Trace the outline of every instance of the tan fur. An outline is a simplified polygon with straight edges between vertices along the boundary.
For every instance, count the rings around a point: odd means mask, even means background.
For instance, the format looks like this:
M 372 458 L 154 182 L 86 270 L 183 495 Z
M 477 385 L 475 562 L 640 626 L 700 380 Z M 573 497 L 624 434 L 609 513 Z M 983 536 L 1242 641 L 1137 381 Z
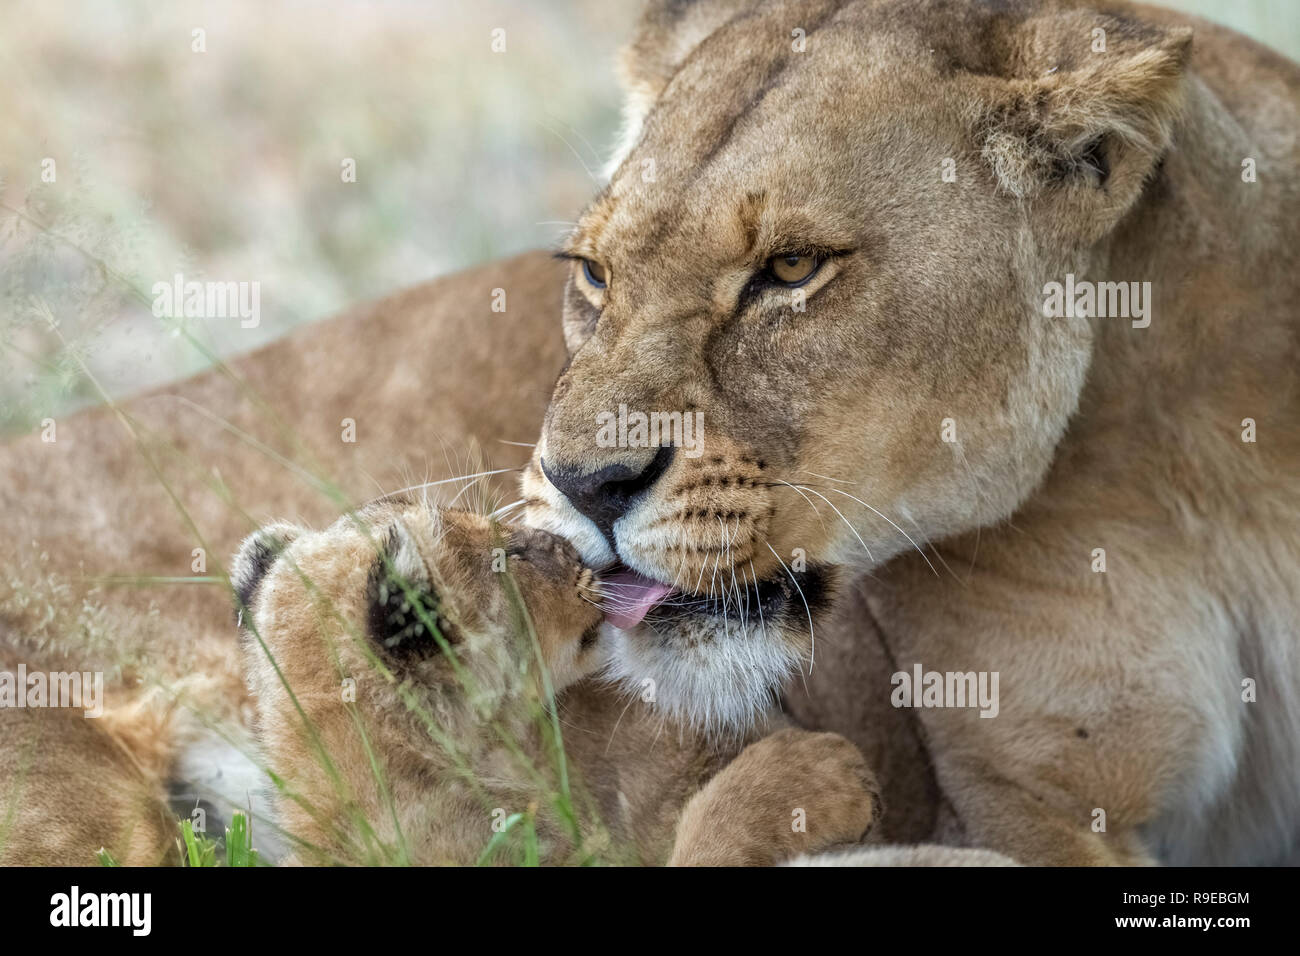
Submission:
M 168 812 L 164 782 L 172 769 L 177 731 L 173 709 L 156 695 L 132 693 L 128 688 L 106 687 L 125 704 L 88 719 L 76 708 L 0 709 L 0 865 L 96 865 L 96 852 L 102 848 L 123 865 L 157 865 L 179 863 L 175 818 Z M 0 670 L 14 672 L 20 660 L 31 670 L 70 670 L 76 666 L 50 656 L 36 658 L 0 644 Z
M 230 364 L 233 375 L 254 385 L 261 402 L 246 401 L 222 371 L 209 372 L 119 405 L 146 440 L 141 444 L 105 407 L 60 420 L 59 443 L 46 447 L 36 436 L 13 443 L 0 452 L 1 493 L 12 533 L 5 540 L 3 631 L 12 648 L 4 667 L 104 668 L 123 677 L 107 687 L 110 710 L 99 723 L 56 711 L 0 711 L 0 719 L 21 729 L 0 734 L 0 769 L 25 785 L 4 794 L 17 814 L 4 848 L 4 863 L 51 864 L 87 861 L 101 845 L 127 863 L 176 862 L 176 825 L 162 798 L 184 737 L 157 723 L 159 699 L 137 685 L 169 687 L 205 715 L 252 719 L 240 671 L 227 587 L 111 586 L 112 576 L 186 573 L 195 541 L 143 452 L 153 451 L 171 490 L 197 523 L 212 573 L 258 516 L 288 513 L 315 521 L 338 507 L 292 471 L 231 433 L 234 428 L 288 455 L 296 450 L 274 426 L 279 419 L 300 436 L 320 427 L 313 463 L 358 502 L 372 493 L 372 478 L 386 488 L 463 472 L 467 446 L 522 439 L 535 430 L 562 358 L 558 316 L 559 266 L 540 252 L 433 282 L 308 329 Z M 585 681 L 561 697 L 567 745 L 581 774 L 576 785 L 596 802 L 591 817 L 608 829 L 608 851 L 628 860 L 667 860 L 678 813 L 701 781 L 709 779 L 737 749 L 667 726 L 653 709 Z M 425 390 L 411 361 L 417 355 L 438 355 L 427 373 L 481 387 L 503 400 L 483 402 L 459 386 Z M 460 858 L 484 845 L 484 815 L 476 803 L 455 855 L 438 848 L 439 859 Z M 366 455 L 353 462 L 353 448 L 330 440 L 334 421 L 355 415 Z M 497 329 L 485 290 L 508 288 L 512 322 Z M 377 380 L 352 358 L 358 340 L 393 376 Z M 231 508 L 214 495 L 210 479 L 227 475 L 240 509 Z M 183 679 L 196 672 L 213 678 L 195 699 Z M 351 745 L 346 768 L 373 782 Z M 483 467 L 524 458 L 504 446 Z M 812 852 L 822 846 L 815 834 L 793 851 Z M 486 478 L 481 484 L 508 487 L 514 476 Z M 817 794 L 809 791 L 798 803 L 817 808 Z M 114 720 L 116 708 L 140 721 Z M 321 699 L 338 702 L 336 685 Z M 774 823 L 789 824 L 785 805 Z M 333 848 L 357 853 L 354 841 Z
M 861 848 L 841 852 L 799 857 L 788 862 L 790 866 L 874 867 L 955 867 L 1018 866 L 1016 862 L 1007 857 L 988 850 L 935 845 L 892 846 Z
M 750 745 L 688 802 L 679 820 L 670 865 L 721 866 L 772 865 L 806 851 L 809 842 L 824 846 L 861 840 L 881 813 L 879 800 L 862 798 L 863 793 L 877 794 L 876 780 L 855 746 L 837 734 L 815 734 L 788 728 Z
M 248 595 L 244 658 L 268 766 L 278 778 L 277 813 L 302 862 L 398 860 L 420 864 L 475 862 L 491 841 L 494 823 L 517 811 L 534 814 L 544 861 L 574 861 L 593 851 L 599 860 L 662 861 L 680 802 L 740 748 L 711 746 L 701 737 L 668 731 L 634 712 L 615 751 L 610 740 L 578 735 L 567 744 L 574 800 L 584 824 L 578 844 L 547 803 L 561 787 L 539 675 L 543 661 L 556 690 L 596 669 L 606 650 L 594 631 L 602 620 L 592 573 L 563 541 L 539 530 L 493 526 L 486 518 L 415 503 L 372 506 L 318 534 L 280 525 L 251 536 L 235 565 Z M 749 745 L 688 803 L 676 831 L 673 864 L 759 865 L 860 840 L 880 812 L 874 779 L 856 748 L 843 737 L 789 729 Z M 406 638 L 421 652 L 406 657 L 384 647 L 373 622 L 368 582 L 379 560 L 432 587 L 429 612 L 441 627 L 447 646 L 433 646 L 427 636 Z M 496 546 L 509 555 L 506 574 L 491 566 Z M 637 773 L 656 777 L 654 789 L 628 786 Z M 594 725 L 568 709 L 564 722 L 581 730 Z M 279 554 L 268 571 L 259 557 L 271 544 Z M 634 843 L 610 843 L 610 826 Z M 514 614 L 515 587 L 528 617 Z
M 127 710 L 153 687 L 180 698 L 169 714 L 194 710 L 237 727 L 249 716 L 227 586 L 149 581 L 194 576 L 192 550 L 204 547 L 208 575 L 217 576 L 242 538 L 271 517 L 288 515 L 305 522 L 330 520 L 344 507 L 409 484 L 519 464 L 526 453 L 501 441 L 528 441 L 538 424 L 563 353 L 558 318 L 560 267 L 540 251 L 434 281 L 300 330 L 263 350 L 231 360 L 229 365 L 106 407 L 59 418 L 55 444 L 33 434 L 0 448 L 0 643 L 8 652 L 0 666 L 104 671 L 107 711 Z M 5 851 L 33 863 L 91 862 L 100 844 L 118 852 L 120 821 L 139 818 L 138 805 L 160 810 L 168 773 L 184 735 L 150 735 L 148 723 L 124 737 L 127 753 L 116 750 L 104 723 L 47 710 L 0 716 L 31 731 L 0 734 L 5 784 L 33 738 L 40 742 L 29 780 L 42 783 L 22 790 L 17 830 Z M 480 479 L 463 501 L 499 500 L 517 480 L 510 471 Z M 509 313 L 491 312 L 493 288 L 508 289 Z M 152 831 L 167 851 L 174 849 L 175 824 Z M 344 417 L 357 421 L 357 443 L 339 441 Z M 335 483 L 339 494 L 326 493 L 310 475 Z M 135 794 L 142 786 L 151 803 L 139 804 Z M 151 861 L 152 854 L 130 854 L 132 861 Z M 66 816 L 68 827 L 45 825 Z M 203 674 L 201 686 L 185 680 Z
M 742 3 L 653 4 L 627 62 L 636 137 L 569 239 L 568 253 L 597 262 L 609 280 L 597 290 L 576 263 L 565 298 L 566 366 L 525 479 L 529 521 L 570 538 L 593 564 L 615 559 L 690 594 L 735 594 L 730 612 L 685 630 L 625 634 L 613 665 L 629 684 L 655 679 L 663 705 L 694 721 L 745 720 L 776 662 L 800 660 L 830 700 L 845 701 L 842 677 L 824 671 L 804 630 L 766 634 L 738 603 L 757 582 L 784 579 L 793 555 L 871 573 L 857 623 L 838 613 L 829 637 L 884 645 L 892 668 L 1000 672 L 1001 713 L 987 720 L 970 708 L 916 711 L 946 805 L 930 817 L 965 840 L 1034 863 L 1273 861 L 1295 850 L 1300 836 L 1300 655 L 1297 651 L 1300 491 L 1296 312 L 1300 73 L 1293 64 L 1219 27 L 1121 3 L 820 0 Z M 604 535 L 543 475 L 642 470 L 659 449 L 600 447 L 596 416 L 620 408 L 703 412 L 704 456 L 682 454 Z M 1044 318 L 1044 285 L 1070 274 L 1091 281 L 1150 281 L 1154 298 L 1150 327 L 1134 328 L 1128 318 Z M 807 286 L 804 312 L 781 289 L 742 294 L 770 257 L 810 248 L 837 250 Z M 751 683 L 739 687 L 725 634 L 746 633 Z M 813 717 L 845 708 L 794 686 L 790 706 Z M 859 690 L 884 710 L 891 688 L 878 676 Z M 1271 690 L 1244 703 L 1244 679 Z M 1243 183 L 1244 157 L 1268 172 Z M 1240 440 L 1247 417 L 1260 429 L 1257 443 Z M 956 182 L 940 180 L 944 159 L 955 161 Z M 1093 29 L 1106 31 L 1106 51 L 1092 51 Z M 1095 548 L 1106 549 L 1106 573 L 1093 571 Z M 806 50 L 792 49 L 792 28 L 806 32 Z
M 1297 794 L 1280 773 L 1298 762 L 1294 608 L 1296 491 L 1294 260 L 1297 77 L 1294 65 L 1229 31 L 1155 10 L 1104 4 L 1121 19 L 1106 98 L 1061 97 L 1068 76 L 1089 88 L 1086 6 L 914 4 L 772 4 L 697 47 L 673 35 L 671 6 L 639 45 L 666 52 L 645 82 L 630 141 L 656 162 L 660 192 L 636 197 L 633 160 L 622 174 L 624 212 L 594 207 L 603 228 L 643 234 L 634 259 L 616 264 L 610 291 L 644 273 L 626 300 L 682 327 L 620 336 L 613 365 L 575 358 L 551 414 L 579 439 L 595 430 L 565 393 L 590 394 L 593 408 L 709 397 L 706 435 L 729 439 L 722 467 L 739 470 L 745 453 L 791 483 L 812 483 L 854 523 L 877 561 L 912 547 L 897 528 L 829 489 L 848 489 L 925 544 L 942 576 L 906 555 L 877 567 L 818 633 L 818 666 L 785 699 L 808 724 L 849 729 L 879 772 L 894 816 L 889 765 L 916 774 L 917 812 L 899 839 L 927 839 L 930 829 L 1035 862 L 1101 862 L 1136 858 L 1220 862 L 1275 859 L 1293 844 Z M 299 334 L 234 364 L 289 424 L 320 443 L 316 450 L 356 502 L 372 494 L 361 468 L 388 461 L 383 490 L 424 473 L 430 448 L 534 433 L 564 350 L 552 319 L 559 305 L 556 267 L 537 254 L 428 285 Z M 20 440 L 0 456 L 8 587 L 1 626 L 20 641 L 46 626 L 33 590 L 53 589 L 60 608 L 75 607 L 93 575 L 178 572 L 195 544 L 133 441 L 108 410 L 61 420 L 59 446 Z M 769 166 L 768 198 L 815 205 L 808 219 L 852 234 L 868 221 L 866 269 L 842 275 L 797 318 L 817 331 L 779 330 L 764 349 L 723 335 L 703 369 L 692 356 L 710 336 L 674 296 L 694 295 L 699 276 L 738 277 L 724 260 L 749 234 L 791 234 L 741 193 L 758 157 Z M 219 372 L 125 403 L 131 416 L 189 453 L 200 467 L 167 472 L 216 556 L 263 519 L 289 512 L 314 521 L 340 507 L 173 397 L 181 394 L 282 450 L 292 450 Z M 131 629 L 165 670 L 235 674 L 221 589 L 96 590 L 95 605 Z M 1148 330 L 1105 319 L 1086 329 L 1035 322 L 1042 282 L 1070 270 L 1093 279 L 1152 279 L 1158 310 Z M 889 671 L 919 660 L 929 669 L 999 668 L 1005 696 L 1000 717 L 888 707 Z M 787 558 L 792 546 L 860 562 L 857 543 L 820 497 L 755 486 L 753 502 L 778 506 L 760 529 Z M 1045 187 L 1037 175 L 1096 123 L 1116 133 L 1113 190 Z M 618 702 L 576 688 L 563 703 L 586 743 L 618 754 L 645 742 L 617 724 Z M 728 130 L 736 106 L 768 84 L 758 65 L 786 50 L 791 26 L 809 27 L 809 82 L 774 84 L 759 111 Z M 671 758 L 609 763 L 610 793 L 655 794 L 660 779 L 687 779 Z M 738 7 L 691 4 L 691 36 L 707 36 Z M 569 344 L 594 340 L 577 288 L 569 288 Z M 339 446 L 336 423 L 360 406 L 363 444 Z M 238 516 L 207 484 L 217 473 L 253 516 Z M 509 324 L 489 312 L 487 289 L 510 289 Z M 938 161 L 956 157 L 959 182 L 938 188 Z M 957 420 L 959 444 L 935 443 L 942 417 Z M 778 125 L 812 115 L 790 150 Z M 1260 422 L 1260 443 L 1238 442 L 1241 418 Z M 1240 704 L 1242 677 L 1259 680 L 1260 703 Z M 1242 157 L 1259 161 L 1260 183 L 1240 183 Z M 1092 548 L 1106 547 L 1111 570 L 1089 571 Z M 1056 111 L 1025 116 L 1027 90 Z M 1164 166 L 1136 174 L 1168 137 Z M 589 549 L 588 532 L 566 520 L 559 527 Z M 1089 828 L 1096 807 L 1109 813 L 1107 834 Z M 721 166 L 696 174 L 716 145 Z M 594 465 L 577 440 L 565 452 Z M 1189 54 L 1179 30 L 1195 27 Z M 675 70 L 683 45 L 694 62 Z
M 229 365 L 121 402 L 58 419 L 57 442 L 45 444 L 38 433 L 8 444 L 0 455 L 0 514 L 4 514 L 3 578 L 0 582 L 0 635 L 43 646 L 70 644 L 82 665 L 129 666 L 131 677 L 172 678 L 197 672 L 227 680 L 229 705 L 242 701 L 227 586 L 153 582 L 147 579 L 202 576 L 192 570 L 193 548 L 205 548 L 207 575 L 221 577 L 223 561 L 246 535 L 274 517 L 321 523 L 377 495 L 428 480 L 519 465 L 527 451 L 501 442 L 530 442 L 563 353 L 556 322 L 561 272 L 544 253 L 533 253 L 418 286 L 297 332 L 260 351 L 231 360 Z M 513 472 L 480 479 L 462 501 L 513 501 Z M 129 645 L 89 639 L 96 630 L 132 633 Z M 97 612 L 95 622 L 76 621 L 75 611 L 87 593 Z M 508 289 L 509 313 L 492 313 L 492 288 Z M 356 421 L 356 443 L 341 441 L 342 419 Z M 47 625 L 51 607 L 74 620 L 60 622 L 62 634 Z

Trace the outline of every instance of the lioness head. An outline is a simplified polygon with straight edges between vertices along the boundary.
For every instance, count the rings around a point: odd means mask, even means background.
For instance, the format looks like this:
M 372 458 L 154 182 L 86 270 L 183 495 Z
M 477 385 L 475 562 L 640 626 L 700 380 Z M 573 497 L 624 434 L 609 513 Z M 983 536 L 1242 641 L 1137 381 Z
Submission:
M 298 844 L 298 857 L 320 861 L 473 862 L 491 838 L 494 808 L 527 806 L 545 775 L 547 747 L 537 739 L 550 705 L 541 684 L 544 664 L 556 689 L 599 667 L 601 617 L 592 575 L 569 543 L 538 529 L 499 526 L 478 515 L 409 502 L 373 505 L 319 533 L 284 524 L 271 525 L 246 539 L 233 565 L 232 578 L 239 600 L 245 671 L 258 711 L 256 723 L 268 767 L 282 782 L 276 801 L 281 824 Z
M 529 522 L 568 537 L 593 566 L 621 562 L 646 597 L 615 620 L 614 668 L 628 682 L 656 681 L 659 703 L 698 720 L 743 721 L 814 645 L 810 633 L 833 566 L 867 569 L 902 551 L 1006 518 L 1043 479 L 1077 403 L 1089 367 L 1094 330 L 1090 322 L 1043 318 L 1045 283 L 1111 272 L 1107 241 L 1156 176 L 1177 119 L 1190 33 L 1065 3 L 955 0 L 822 0 L 665 2 L 653 3 L 624 61 L 629 89 L 627 148 L 563 247 L 573 266 L 565 297 L 564 328 L 569 355 L 524 482 Z M 771 626 L 807 616 L 809 628 Z

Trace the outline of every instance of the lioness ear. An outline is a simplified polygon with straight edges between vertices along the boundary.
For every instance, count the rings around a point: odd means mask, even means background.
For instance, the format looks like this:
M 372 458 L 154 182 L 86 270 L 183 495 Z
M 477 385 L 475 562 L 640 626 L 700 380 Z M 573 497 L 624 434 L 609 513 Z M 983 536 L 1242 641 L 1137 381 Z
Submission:
M 452 629 L 447 619 L 439 614 L 439 602 L 428 569 L 410 530 L 398 519 L 389 529 L 369 574 L 367 599 L 369 614 L 368 627 L 371 639 L 384 651 L 397 658 L 426 657 L 439 653 L 441 646 L 428 625 L 433 625 L 448 643 L 453 642 Z
M 235 611 L 237 623 L 242 626 L 244 609 L 251 609 L 261 583 L 279 556 L 304 530 L 290 523 L 278 522 L 260 529 L 245 538 L 232 562 L 230 576 L 235 595 Z
M 1111 228 L 1138 197 L 1148 177 L 1169 146 L 1183 99 L 1184 74 L 1193 32 L 1187 27 L 1168 28 L 1086 11 L 1073 11 L 1027 20 L 1007 39 L 1007 74 L 982 122 L 981 154 L 991 166 L 1000 188 L 1016 198 L 1067 201 L 1061 211 L 1081 238 L 1095 240 Z
M 613 172 L 639 139 L 644 120 L 673 75 L 694 49 L 708 36 L 744 9 L 754 6 L 757 0 L 651 0 L 646 6 L 632 40 L 619 54 L 618 71 L 625 96 L 623 108 L 623 127 L 619 144 L 606 167 L 607 175 Z

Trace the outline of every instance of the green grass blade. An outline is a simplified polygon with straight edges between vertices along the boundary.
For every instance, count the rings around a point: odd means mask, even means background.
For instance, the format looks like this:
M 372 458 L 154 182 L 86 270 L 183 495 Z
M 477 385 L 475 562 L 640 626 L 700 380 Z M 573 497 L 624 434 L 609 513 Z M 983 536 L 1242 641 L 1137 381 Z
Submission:
M 486 864 L 499 847 L 503 845 L 511 831 L 526 817 L 524 813 L 514 813 L 507 818 L 501 830 L 495 833 L 481 854 L 476 862 L 476 866 L 481 866 Z
M 251 846 L 251 833 L 246 815 L 241 812 L 236 812 L 232 815 L 231 826 L 226 829 L 226 862 L 229 867 L 253 867 L 258 865 L 258 853 Z

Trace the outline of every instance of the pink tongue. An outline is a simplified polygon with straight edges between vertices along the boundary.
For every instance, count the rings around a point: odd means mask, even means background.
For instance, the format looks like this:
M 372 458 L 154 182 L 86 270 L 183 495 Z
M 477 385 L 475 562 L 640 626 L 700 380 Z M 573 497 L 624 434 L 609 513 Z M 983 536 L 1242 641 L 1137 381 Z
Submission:
M 601 578 L 601 582 L 605 595 L 605 616 L 610 623 L 621 629 L 631 629 L 641 622 L 651 608 L 662 601 L 673 588 L 669 585 L 651 579 L 631 570 L 622 570 Z

